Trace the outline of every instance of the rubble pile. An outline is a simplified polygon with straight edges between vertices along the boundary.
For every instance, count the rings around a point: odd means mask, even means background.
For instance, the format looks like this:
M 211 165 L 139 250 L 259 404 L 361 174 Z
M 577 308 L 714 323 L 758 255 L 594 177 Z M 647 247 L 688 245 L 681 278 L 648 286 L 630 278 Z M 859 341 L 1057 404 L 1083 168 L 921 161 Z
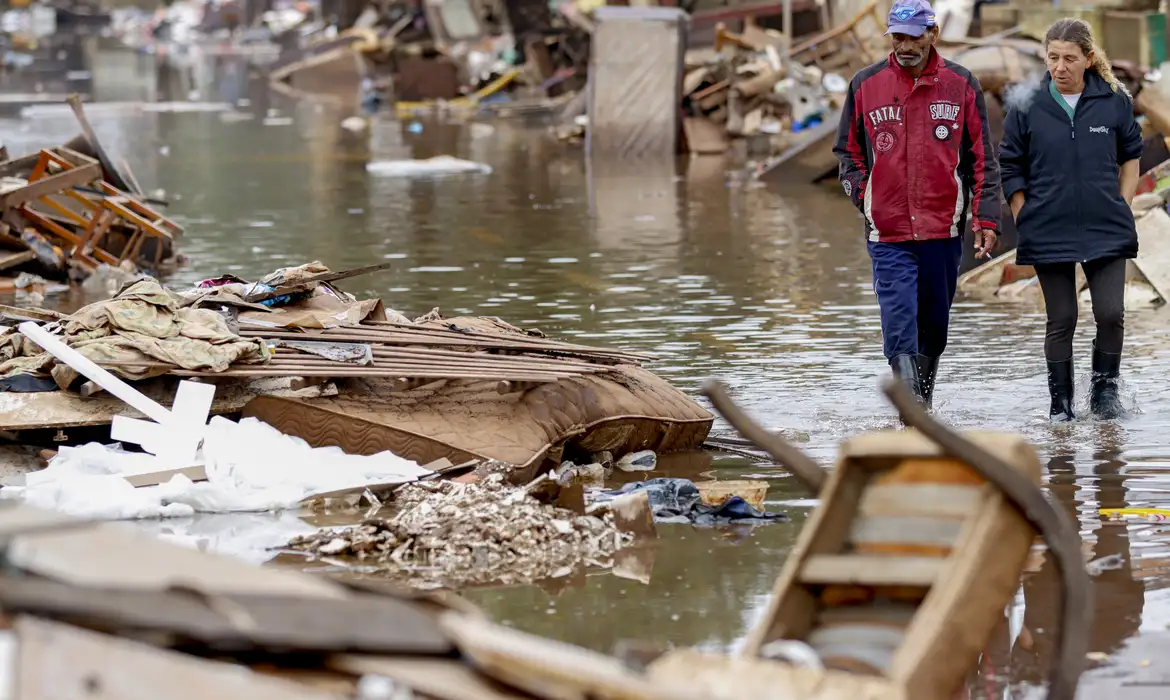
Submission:
M 396 494 L 397 514 L 387 519 L 371 519 L 353 527 L 294 538 L 288 545 L 292 549 L 330 557 L 352 557 L 364 562 L 386 563 L 389 572 L 411 578 L 412 585 L 462 586 L 492 583 L 515 584 L 568 575 L 578 566 L 609 567 L 613 553 L 631 541 L 633 536 L 616 530 L 611 512 L 600 516 L 581 515 L 537 501 L 527 490 L 509 485 L 502 474 L 491 474 L 475 484 L 440 481 L 423 482 L 402 487 Z
M 848 84 L 843 76 L 809 62 L 808 52 L 792 53 L 785 59 L 784 35 L 749 23 L 742 34 L 734 34 L 719 26 L 714 49 L 691 50 L 686 53 L 683 81 L 683 123 L 687 151 L 697 154 L 723 154 L 735 140 L 744 140 L 748 154 L 766 156 L 776 154 L 798 143 L 808 129 L 835 119 L 835 113 L 843 103 Z M 556 127 L 560 140 L 575 142 L 582 140 L 589 120 L 577 114 L 574 120 Z

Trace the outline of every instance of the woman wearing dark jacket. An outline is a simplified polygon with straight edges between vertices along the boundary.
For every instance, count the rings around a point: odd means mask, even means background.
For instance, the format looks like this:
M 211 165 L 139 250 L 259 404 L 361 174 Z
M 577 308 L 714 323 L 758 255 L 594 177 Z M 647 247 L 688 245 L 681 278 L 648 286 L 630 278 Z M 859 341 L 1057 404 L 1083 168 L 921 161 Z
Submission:
M 1045 40 L 1048 71 L 1037 89 L 1011 96 L 999 158 L 1004 192 L 1018 228 L 1017 264 L 1035 266 L 1046 304 L 1047 326 L 1044 345 L 1051 398 L 1050 418 L 1055 421 L 1072 420 L 1073 378 L 1072 341 L 1078 315 L 1075 264 L 1080 263 L 1088 280 L 1097 332 L 1093 345 L 1090 409 L 1099 418 L 1117 418 L 1123 413 L 1117 387 L 1122 347 L 1126 260 L 1136 256 L 1138 244 L 1134 218 L 1130 206 L 1138 181 L 1142 141 L 1129 92 L 1114 76 L 1104 53 L 1096 47 L 1088 24 L 1076 19 L 1060 19 L 1049 28 Z

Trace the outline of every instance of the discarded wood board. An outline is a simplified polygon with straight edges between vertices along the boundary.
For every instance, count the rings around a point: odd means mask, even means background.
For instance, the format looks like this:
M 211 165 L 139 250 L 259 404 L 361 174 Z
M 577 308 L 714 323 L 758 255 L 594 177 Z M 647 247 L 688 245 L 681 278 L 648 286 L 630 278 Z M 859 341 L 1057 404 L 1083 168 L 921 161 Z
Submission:
M 628 668 L 617 659 L 561 642 L 543 638 L 491 623 L 483 619 L 471 618 L 453 613 L 446 613 L 439 618 L 443 628 L 453 638 L 463 654 L 482 672 L 502 682 L 542 698 L 589 698 L 597 700 L 697 700 L 706 697 L 671 679 L 661 679 L 655 682 Z
M 104 393 L 85 398 L 63 391 L 38 393 L 0 392 L 0 429 L 16 432 L 41 429 L 64 429 L 82 426 L 109 425 L 115 415 L 122 415 L 146 418 L 145 414 L 128 406 L 118 398 Z M 227 414 L 237 412 L 258 396 L 272 394 L 291 394 L 290 378 L 247 378 L 242 381 L 219 385 L 211 409 L 213 414 Z M 166 377 L 158 380 L 137 385 L 139 390 L 154 401 L 161 403 L 172 400 L 175 382 Z
M 767 613 L 750 635 L 742 656 L 754 659 L 768 658 L 770 643 L 791 640 L 809 643 L 832 676 L 859 675 L 886 682 L 901 698 L 953 698 L 975 663 L 1004 608 L 1014 594 L 1036 531 L 998 488 L 985 482 L 970 466 L 942 454 L 940 447 L 915 430 L 868 432 L 841 445 L 838 463 L 778 580 Z M 1018 435 L 978 431 L 964 436 L 1014 468 L 1038 486 L 1042 469 L 1036 452 Z M 923 483 L 955 494 L 954 507 L 941 513 L 934 503 L 920 499 Z
M 598 23 L 593 35 L 588 76 L 588 115 L 587 156 L 620 157 L 624 159 L 672 159 L 677 151 L 687 14 L 678 8 L 658 7 L 607 7 L 598 7 L 593 14 Z
M 298 572 L 259 568 L 235 559 L 171 545 L 120 523 L 106 523 L 67 530 L 15 535 L 7 554 L 13 565 L 43 577 L 80 585 L 127 588 L 158 589 L 179 585 L 208 592 L 278 594 L 340 598 L 346 595 L 344 589 L 330 581 Z M 22 505 L 13 505 L 0 510 L 0 533 L 11 532 L 46 524 L 67 524 L 78 519 Z
M 92 700 L 96 698 L 194 700 L 210 698 L 249 698 L 253 700 L 340 700 L 345 696 L 323 692 L 298 683 L 251 671 L 239 665 L 214 661 L 44 620 L 23 616 L 16 619 L 14 626 L 18 644 L 15 667 L 13 697 L 17 700 Z
M 1163 207 L 1158 206 L 1140 213 L 1136 218 L 1136 225 L 1139 241 L 1137 257 L 1132 261 L 1163 301 L 1170 301 L 1170 216 Z
M 388 596 L 354 594 L 341 599 L 255 594 L 217 594 L 208 597 L 183 590 L 144 591 L 140 589 L 94 588 L 24 577 L 1 577 L 0 582 L 0 604 L 8 614 L 22 613 L 82 626 L 95 631 L 127 635 L 173 635 L 207 650 L 228 653 L 256 652 L 365 653 L 446 656 L 455 651 L 454 646 L 432 617 L 411 603 Z
M 94 155 L 95 159 L 99 162 L 106 179 L 119 189 L 139 195 L 143 194 L 142 190 L 135 185 L 132 177 L 125 176 L 102 146 L 85 114 L 80 97 L 76 94 L 71 94 L 66 100 L 79 123 L 83 135 L 74 140 L 83 142 Z
M 0 270 L 4 270 L 24 264 L 35 259 L 36 255 L 34 251 L 30 250 L 16 251 L 0 250 Z
M 1016 250 L 1011 250 L 964 273 L 957 279 L 957 288 L 965 293 L 980 292 L 988 292 L 993 293 L 1003 284 L 1004 271 L 1006 266 L 1013 263 L 1016 258 Z

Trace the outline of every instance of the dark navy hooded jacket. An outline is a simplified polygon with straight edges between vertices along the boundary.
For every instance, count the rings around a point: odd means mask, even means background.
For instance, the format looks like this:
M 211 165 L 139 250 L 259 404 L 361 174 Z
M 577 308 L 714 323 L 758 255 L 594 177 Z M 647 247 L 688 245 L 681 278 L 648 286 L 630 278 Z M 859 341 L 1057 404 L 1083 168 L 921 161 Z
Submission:
M 1141 130 L 1134 117 L 1132 101 L 1125 93 L 1113 91 L 1105 80 L 1092 70 L 1085 72 L 1085 86 L 1071 119 L 1065 107 L 1052 92 L 1050 73 L 1031 94 L 1014 94 L 1009 101 L 999 156 L 1003 193 L 1008 202 L 1014 193 L 1024 191 L 1026 200 L 1016 220 L 1019 239 L 1016 262 L 1027 265 L 1085 261 L 1111 257 L 1134 258 L 1139 247 L 1133 214 L 1121 194 L 1119 182 L 1120 164 L 1141 157 L 1142 147 Z

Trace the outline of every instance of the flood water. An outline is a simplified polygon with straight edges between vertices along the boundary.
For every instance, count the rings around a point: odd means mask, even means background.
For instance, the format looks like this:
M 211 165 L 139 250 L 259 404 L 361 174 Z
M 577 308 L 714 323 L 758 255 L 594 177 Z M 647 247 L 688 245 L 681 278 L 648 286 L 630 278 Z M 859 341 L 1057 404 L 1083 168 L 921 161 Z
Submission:
M 139 114 L 91 109 L 91 120 L 108 149 L 124 155 L 147 190 L 161 187 L 172 201 L 168 212 L 187 228 L 183 248 L 191 263 L 169 282 L 186 283 L 227 272 L 254 279 L 278 267 L 319 260 L 334 269 L 394 261 L 392 269 L 343 283 L 352 294 L 381 296 L 389 306 L 414 316 L 438 306 L 444 314 L 484 314 L 581 342 L 652 352 L 661 358 L 650 367 L 692 394 L 710 376 L 727 382 L 735 398 L 766 426 L 806 438 L 801 447 L 830 464 L 840 441 L 859 432 L 894 426 L 894 414 L 876 388 L 888 371 L 882 356 L 878 314 L 858 215 L 836 188 L 768 189 L 727 174 L 720 158 L 701 157 L 667 172 L 614 173 L 587 167 L 579 150 L 564 146 L 543 130 L 511 122 L 478 125 L 378 118 L 367 133 L 351 134 L 338 125 L 352 110 L 273 97 L 252 90 L 253 120 L 228 121 L 215 114 Z M 937 414 L 953 426 L 1020 432 L 1039 450 L 1052 496 L 1079 519 L 1090 559 L 1121 553 L 1124 564 L 1095 578 L 1096 623 L 1089 648 L 1109 656 L 1085 675 L 1086 698 L 1124 688 L 1127 697 L 1152 697 L 1166 681 L 1164 651 L 1169 618 L 1166 526 L 1105 522 L 1100 508 L 1170 507 L 1169 310 L 1136 310 L 1129 315 L 1123 370 L 1129 399 L 1140 411 L 1125 422 L 1049 426 L 1042 350 L 1043 314 L 1033 306 L 983 304 L 959 298 L 935 396 Z M 474 590 L 467 594 L 489 614 L 516 627 L 610 653 L 622 638 L 727 651 L 737 648 L 759 616 L 812 502 L 780 469 L 731 456 L 705 453 L 664 458 L 656 475 L 768 479 L 768 509 L 791 514 L 794 522 L 741 531 L 667 526 L 645 561 L 650 582 L 600 573 L 551 587 Z M 1058 595 L 1052 566 L 1039 557 L 972 686 L 972 697 L 1025 697 L 1047 674 Z M 491 164 L 492 174 L 406 179 L 366 174 L 367 159 L 427 158 L 440 153 Z M 71 116 L 0 121 L 0 135 L 12 153 L 62 142 L 77 132 Z M 1092 324 L 1084 311 L 1076 340 L 1078 371 L 1088 368 Z M 270 108 L 293 123 L 264 125 Z M 1033 640 L 1014 643 L 1022 623 Z

